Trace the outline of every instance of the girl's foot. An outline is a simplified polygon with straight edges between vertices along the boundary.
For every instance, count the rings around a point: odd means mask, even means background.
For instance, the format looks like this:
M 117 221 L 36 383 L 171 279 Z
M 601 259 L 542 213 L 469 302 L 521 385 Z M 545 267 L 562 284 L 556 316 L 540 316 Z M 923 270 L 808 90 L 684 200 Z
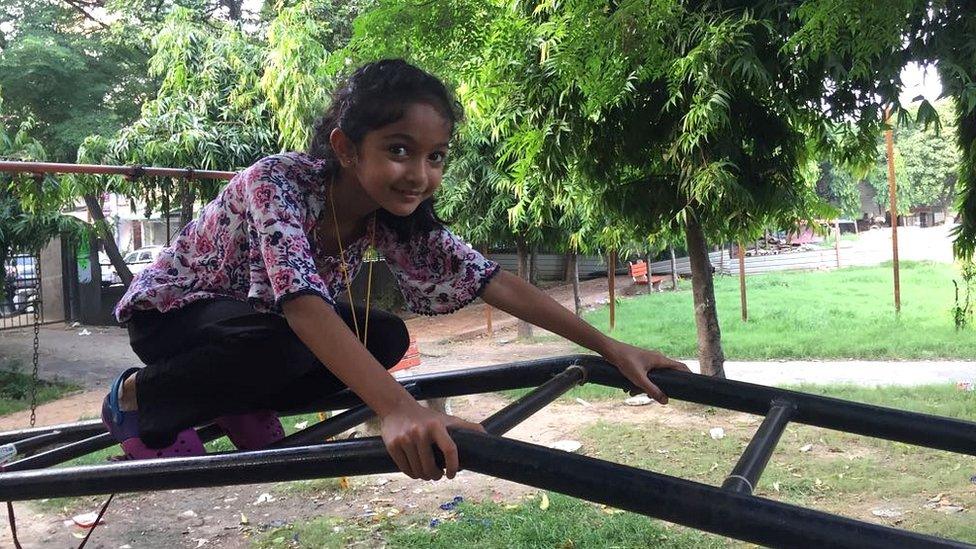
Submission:
M 238 450 L 255 450 L 267 447 L 285 436 L 283 428 L 276 413 L 268 410 L 248 413 L 222 416 L 216 419 L 215 423 L 222 429 Z
M 119 406 L 118 391 L 125 379 L 139 370 L 138 368 L 131 368 L 122 373 L 113 384 L 103 402 L 101 418 L 109 432 L 120 445 L 129 459 L 144 459 L 170 457 L 184 457 L 198 455 L 202 455 L 206 453 L 201 440 L 194 429 L 190 428 L 179 432 L 174 443 L 164 448 L 148 448 L 139 437 L 138 418 L 138 411 L 122 411 Z

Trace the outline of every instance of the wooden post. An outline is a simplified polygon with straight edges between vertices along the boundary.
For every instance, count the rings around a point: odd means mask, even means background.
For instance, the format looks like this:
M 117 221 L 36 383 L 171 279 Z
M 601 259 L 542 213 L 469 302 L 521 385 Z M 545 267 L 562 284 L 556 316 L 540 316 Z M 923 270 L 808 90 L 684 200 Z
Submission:
M 609 254 L 608 268 L 609 304 L 609 330 L 612 331 L 615 326 L 615 281 L 616 259 L 616 250 L 611 250 Z
M 893 131 L 891 127 L 891 112 L 890 108 L 886 110 L 886 118 L 889 126 L 885 133 L 887 157 L 890 210 L 892 236 L 894 297 L 896 314 L 900 314 L 901 305 L 900 296 L 899 263 L 898 250 L 897 229 L 898 223 L 895 170 L 893 157 L 894 151 L 894 144 Z
M 678 275 L 674 248 L 673 245 L 670 249 L 671 270 L 672 278 L 672 291 L 676 291 L 678 288 Z
M 741 316 L 743 323 L 748 321 L 747 303 L 745 273 L 745 263 L 744 244 L 740 241 L 738 245 L 739 274 L 740 290 Z
M 841 268 L 841 254 L 840 249 L 841 231 L 839 223 L 839 218 L 835 221 L 836 243 L 835 241 L 836 258 L 837 268 Z

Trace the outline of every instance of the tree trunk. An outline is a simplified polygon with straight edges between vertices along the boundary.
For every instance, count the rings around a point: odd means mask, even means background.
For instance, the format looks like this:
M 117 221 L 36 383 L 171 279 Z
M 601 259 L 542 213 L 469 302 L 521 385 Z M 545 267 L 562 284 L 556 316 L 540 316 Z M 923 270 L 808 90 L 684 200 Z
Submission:
M 123 283 L 127 286 L 131 283 L 133 276 L 127 265 L 125 263 L 118 249 L 117 243 L 110 231 L 97 197 L 93 194 L 86 194 L 83 197 L 90 215 L 94 221 L 96 228 L 100 235 L 104 244 L 105 250 L 111 262 Z
M 698 351 L 702 374 L 724 378 L 724 355 L 721 343 L 721 335 L 716 306 L 713 281 L 713 268 L 709 261 L 708 250 L 702 230 L 693 214 L 689 213 L 686 224 L 686 237 L 691 268 L 695 315 L 698 337 Z
M 187 179 L 181 179 L 179 186 L 180 202 L 181 206 L 179 223 L 181 229 L 187 225 L 193 218 L 193 206 L 195 199 L 195 192 Z
M 565 253 L 564 261 L 565 269 L 563 281 L 566 282 L 571 282 L 573 279 L 573 265 L 575 254 L 571 251 Z
M 670 256 L 672 283 L 672 291 L 676 291 L 678 288 L 678 273 L 675 252 L 673 247 L 668 248 L 670 252 Z
M 574 252 L 571 255 L 572 282 L 574 301 L 574 310 L 577 317 L 581 316 L 582 307 L 580 295 L 579 272 L 578 264 L 579 260 L 578 254 Z
M 528 247 L 525 241 L 522 237 L 517 237 L 516 241 L 518 257 L 518 276 L 524 280 L 530 281 L 529 264 L 529 256 Z M 520 319 L 518 320 L 517 336 L 519 340 L 523 340 L 531 338 L 533 334 L 532 325 Z
M 486 303 L 485 302 L 486 322 L 486 331 L 489 338 L 493 338 L 492 313 L 492 306 Z M 482 255 L 486 257 L 488 256 L 488 246 L 485 246 L 482 250 Z
M 539 274 L 538 271 L 538 249 L 537 245 L 533 245 L 530 255 L 529 274 L 529 282 L 534 285 L 538 285 Z
M 747 294 L 745 272 L 745 264 L 744 245 L 741 241 L 738 245 L 738 256 L 740 291 L 741 318 L 743 322 L 748 322 Z

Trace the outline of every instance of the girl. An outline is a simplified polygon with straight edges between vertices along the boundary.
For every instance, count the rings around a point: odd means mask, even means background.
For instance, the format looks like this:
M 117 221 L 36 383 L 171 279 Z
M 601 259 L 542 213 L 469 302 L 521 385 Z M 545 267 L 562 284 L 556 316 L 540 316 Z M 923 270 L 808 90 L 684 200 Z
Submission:
M 262 448 L 284 436 L 275 411 L 295 409 L 348 386 L 379 416 L 383 442 L 398 467 L 411 478 L 453 478 L 458 468 L 457 450 L 446 429 L 451 426 L 481 430 L 479 425 L 422 407 L 385 370 L 398 362 L 409 344 L 405 324 L 393 315 L 334 302 L 349 286 L 366 255 L 383 254 L 411 310 L 429 315 L 453 312 L 480 296 L 489 304 L 600 353 L 640 389 L 664 404 L 667 397 L 646 378 L 649 369 L 686 367 L 657 353 L 618 342 L 598 332 L 533 286 L 504 271 L 461 241 L 436 218 L 432 196 L 440 185 L 450 142 L 461 113 L 457 102 L 437 78 L 401 60 L 383 60 L 359 68 L 334 93 L 329 111 L 316 123 L 309 152 L 268 156 L 236 176 L 149 268 L 138 275 L 116 307 L 117 320 L 127 324 L 133 349 L 147 367 L 123 371 L 104 401 L 102 419 L 130 458 L 203 454 L 203 446 L 192 427 L 214 420 L 239 449 Z M 433 445 L 447 458 L 444 471 L 435 464 Z

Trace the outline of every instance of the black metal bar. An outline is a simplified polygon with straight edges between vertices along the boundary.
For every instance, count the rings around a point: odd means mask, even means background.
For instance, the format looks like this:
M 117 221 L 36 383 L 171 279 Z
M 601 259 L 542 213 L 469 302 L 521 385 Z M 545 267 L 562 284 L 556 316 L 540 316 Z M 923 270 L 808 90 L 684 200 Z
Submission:
M 971 547 L 963 543 L 868 523 L 749 495 L 729 491 L 699 483 L 508 439 L 493 437 L 470 431 L 455 430 L 451 434 L 459 448 L 460 462 L 465 469 L 639 513 L 671 522 L 771 547 L 811 547 L 826 548 L 889 549 L 895 547 Z
M 669 370 L 654 370 L 648 377 L 671 398 L 701 403 L 763 416 L 768 412 L 771 402 L 778 399 L 793 401 L 797 407 L 791 421 L 821 427 L 969 455 L 976 455 L 976 423 L 931 415 L 859 403 L 760 385 Z M 590 381 L 613 387 L 630 388 L 631 384 L 613 367 L 597 357 L 585 356 L 580 362 L 590 370 Z
M 289 448 L 219 453 L 191 457 L 136 460 L 97 465 L 0 473 L 0 501 L 13 501 L 54 497 L 207 487 L 393 472 L 397 469 L 378 436 L 363 439 Z
M 349 429 L 357 426 L 372 418 L 375 414 L 372 409 L 365 405 L 361 404 L 326 420 L 288 436 L 271 445 L 270 448 L 277 448 L 292 447 L 320 443 Z
M 70 437 L 74 440 L 88 437 L 105 432 L 104 426 L 100 420 L 88 420 L 77 422 L 0 432 L 0 444 L 4 444 L 18 441 L 55 431 L 61 432 L 62 437 L 66 438 Z
M 721 488 L 747 494 L 753 493 L 758 480 L 765 468 L 779 440 L 795 409 L 795 405 L 791 401 L 779 400 L 773 402 L 768 413 L 730 474 L 724 482 Z
M 20 440 L 14 443 L 7 443 L 15 448 L 15 455 L 22 455 L 47 445 L 60 438 L 61 433 L 56 431 L 40 434 L 32 437 Z
M 499 436 L 505 433 L 574 387 L 584 382 L 586 378 L 586 371 L 582 366 L 572 365 L 564 371 L 524 396 L 500 410 L 483 421 L 482 425 L 488 433 Z
M 22 459 L 5 466 L 6 472 L 23 471 L 48 467 L 66 462 L 115 445 L 117 441 L 107 432 L 62 446 Z M 217 438 L 223 434 L 218 426 L 211 424 L 198 430 L 198 434 L 203 442 L 208 442 Z
M 753 496 L 727 491 L 711 486 L 472 431 L 452 430 L 452 437 L 458 445 L 461 465 L 466 469 L 586 499 L 711 532 L 774 547 L 798 546 L 869 548 L 914 547 L 967 547 L 962 543 L 863 522 Z M 0 502 L 60 496 L 79 496 L 107 493 L 233 485 L 392 472 L 396 470 L 380 439 L 372 438 L 302 447 L 124 462 L 103 465 L 0 474 Z
M 791 421 L 853 433 L 976 456 L 976 423 L 853 402 L 742 382 L 669 370 L 654 370 L 648 377 L 670 397 L 760 415 L 767 414 L 771 401 L 780 399 L 796 402 L 797 410 Z M 574 363 L 584 367 L 589 373 L 588 382 L 629 390 L 634 387 L 614 367 L 599 357 L 591 355 L 572 355 L 560 357 L 518 362 L 497 366 L 404 377 L 399 382 L 417 384 L 417 399 L 428 399 L 538 386 Z M 362 403 L 353 392 L 346 390 L 327 397 L 306 411 L 350 408 Z

